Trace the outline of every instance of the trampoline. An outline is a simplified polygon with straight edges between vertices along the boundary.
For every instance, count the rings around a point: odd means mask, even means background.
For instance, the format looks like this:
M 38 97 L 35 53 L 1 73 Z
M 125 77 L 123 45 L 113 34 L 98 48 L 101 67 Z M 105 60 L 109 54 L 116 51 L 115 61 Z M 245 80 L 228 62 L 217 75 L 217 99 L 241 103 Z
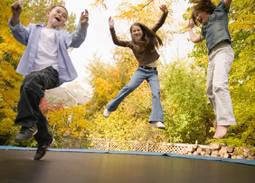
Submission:
M 65 150 L 51 149 L 41 161 L 32 161 L 35 152 L 33 148 L 3 147 L 0 146 L 0 182 L 3 183 L 222 183 L 250 183 L 254 182 L 255 174 L 255 163 L 253 160 L 245 162 L 226 162 L 231 160 L 223 161 L 215 160 L 217 161 L 202 160 L 197 157 L 189 158 L 176 155 L 163 155 L 159 153 L 123 152 L 112 152 L 85 150 Z

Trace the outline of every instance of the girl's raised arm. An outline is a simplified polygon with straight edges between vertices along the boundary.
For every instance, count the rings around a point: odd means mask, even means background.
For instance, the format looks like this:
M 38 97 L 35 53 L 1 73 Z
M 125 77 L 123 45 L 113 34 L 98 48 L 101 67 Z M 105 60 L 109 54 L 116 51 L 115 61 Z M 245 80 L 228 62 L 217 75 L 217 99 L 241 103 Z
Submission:
M 224 0 L 223 3 L 224 1 L 225 8 L 230 8 L 230 7 L 232 0 Z
M 131 45 L 129 41 L 125 41 L 119 40 L 116 34 L 114 26 L 114 21 L 112 17 L 109 17 L 108 21 L 111 35 L 112 37 L 112 39 L 114 43 L 115 44 L 119 46 L 126 47 L 130 47 Z
M 190 39 L 193 43 L 197 43 L 203 40 L 203 39 L 202 35 L 198 35 L 193 32 L 194 24 L 193 20 L 191 19 L 190 21 L 189 19 L 188 30 L 189 33 Z
M 163 13 L 158 22 L 153 26 L 152 31 L 155 32 L 163 25 L 166 19 L 168 14 L 168 10 L 166 4 L 165 6 L 164 4 L 160 6 L 160 9 Z

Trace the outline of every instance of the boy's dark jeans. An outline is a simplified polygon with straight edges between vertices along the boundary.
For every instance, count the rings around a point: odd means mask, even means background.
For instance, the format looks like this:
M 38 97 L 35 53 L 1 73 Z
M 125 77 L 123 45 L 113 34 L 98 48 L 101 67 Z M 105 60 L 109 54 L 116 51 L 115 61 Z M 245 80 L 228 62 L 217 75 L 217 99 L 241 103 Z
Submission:
M 22 126 L 26 127 L 30 127 L 37 124 L 38 130 L 36 135 L 34 136 L 39 145 L 43 145 L 52 142 L 52 137 L 48 130 L 48 122 L 46 118 L 42 113 L 39 107 L 40 102 L 44 95 L 46 89 L 51 89 L 59 86 L 58 72 L 50 66 L 46 68 L 39 71 L 32 72 L 26 76 L 21 87 L 20 92 L 20 99 L 18 105 L 18 109 L 16 118 L 15 123 Z

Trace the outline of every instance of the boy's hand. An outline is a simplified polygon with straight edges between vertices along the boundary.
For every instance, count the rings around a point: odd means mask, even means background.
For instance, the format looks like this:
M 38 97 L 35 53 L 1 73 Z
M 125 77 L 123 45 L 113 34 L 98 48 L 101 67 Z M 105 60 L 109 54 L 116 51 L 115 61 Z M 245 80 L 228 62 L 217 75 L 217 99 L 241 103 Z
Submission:
M 164 4 L 160 6 L 160 10 L 164 13 L 167 13 L 168 11 L 168 9 L 166 5 Z
M 15 2 L 11 5 L 11 9 L 14 17 L 19 17 L 20 15 L 21 14 L 23 1 L 21 0 L 19 0 Z
M 12 14 L 11 21 L 11 25 L 14 26 L 18 24 L 19 23 L 19 19 L 22 9 L 23 1 L 21 0 L 19 0 L 15 2 L 11 5 Z
M 84 9 L 86 10 L 82 12 L 80 18 L 81 27 L 82 26 L 87 26 L 89 18 L 89 14 L 87 9 Z
M 111 28 L 115 27 L 114 26 L 114 21 L 112 17 L 110 16 L 108 20 L 109 26 Z

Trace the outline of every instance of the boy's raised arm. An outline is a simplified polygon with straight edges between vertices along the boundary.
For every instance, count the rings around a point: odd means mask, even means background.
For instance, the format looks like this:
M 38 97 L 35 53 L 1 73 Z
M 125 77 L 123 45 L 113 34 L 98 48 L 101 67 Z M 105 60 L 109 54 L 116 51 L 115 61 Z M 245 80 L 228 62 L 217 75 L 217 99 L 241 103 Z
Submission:
M 20 21 L 19 20 L 20 15 L 22 11 L 22 7 L 21 3 L 22 3 L 21 1 L 18 1 L 14 2 L 11 6 L 12 13 L 11 22 L 10 22 L 12 26 L 14 26 L 18 24 L 19 24 Z
M 80 20 L 81 28 L 85 30 L 85 28 L 86 30 L 88 26 L 89 14 L 89 13 L 87 9 L 84 9 L 86 10 L 82 12 L 80 18 Z
M 22 25 L 20 23 L 20 15 L 22 11 L 22 1 L 20 0 L 15 2 L 11 5 L 12 16 L 10 20 L 9 21 L 9 26 L 11 30 L 14 37 L 21 43 L 25 45 L 27 45 L 28 41 L 29 34 L 29 30 Z
M 82 44 L 85 39 L 87 34 L 88 22 L 89 18 L 89 14 L 88 10 L 85 9 L 81 14 L 79 23 L 77 28 L 71 35 L 71 40 L 70 44 L 67 44 L 71 47 L 77 48 Z

